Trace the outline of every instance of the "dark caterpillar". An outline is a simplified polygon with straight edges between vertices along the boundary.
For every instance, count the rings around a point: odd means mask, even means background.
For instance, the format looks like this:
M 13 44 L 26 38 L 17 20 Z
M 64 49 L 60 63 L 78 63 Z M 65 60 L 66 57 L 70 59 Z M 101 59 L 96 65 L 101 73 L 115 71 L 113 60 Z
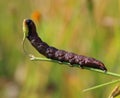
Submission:
M 84 56 L 69 52 L 62 50 L 60 50 L 54 47 L 50 46 L 46 43 L 42 41 L 42 40 L 38 35 L 36 31 L 36 27 L 33 21 L 29 19 L 25 19 L 27 20 L 24 20 L 23 24 L 24 30 L 26 34 L 25 35 L 37 51 L 46 57 L 51 59 L 60 61 L 61 62 L 67 62 L 71 64 L 71 65 L 76 64 L 80 65 L 80 67 L 87 67 L 99 69 L 104 71 L 108 71 L 107 70 L 103 63 L 102 62 L 97 60 L 93 58 Z

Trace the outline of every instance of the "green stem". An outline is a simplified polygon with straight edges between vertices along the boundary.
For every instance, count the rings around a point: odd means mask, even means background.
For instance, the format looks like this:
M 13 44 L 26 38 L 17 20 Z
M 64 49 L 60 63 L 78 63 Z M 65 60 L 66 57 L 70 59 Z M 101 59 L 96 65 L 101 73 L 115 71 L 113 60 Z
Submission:
M 79 65 L 75 64 L 74 65 L 70 65 L 70 63 L 64 62 L 59 62 L 59 61 L 46 58 L 42 58 L 33 56 L 34 55 L 28 55 L 30 56 L 30 60 L 35 61 L 42 61 L 53 62 L 61 64 L 69 65 L 70 66 L 79 67 Z M 113 73 L 108 71 L 106 72 L 105 72 L 101 70 L 92 68 L 84 67 L 84 69 L 85 69 L 96 72 L 98 73 L 98 72 L 103 74 L 117 77 L 120 77 L 120 74 Z
M 120 79 L 118 79 L 116 80 L 102 84 L 96 86 L 83 90 L 83 92 L 89 91 L 94 89 L 98 88 L 111 84 L 115 83 L 120 82 Z

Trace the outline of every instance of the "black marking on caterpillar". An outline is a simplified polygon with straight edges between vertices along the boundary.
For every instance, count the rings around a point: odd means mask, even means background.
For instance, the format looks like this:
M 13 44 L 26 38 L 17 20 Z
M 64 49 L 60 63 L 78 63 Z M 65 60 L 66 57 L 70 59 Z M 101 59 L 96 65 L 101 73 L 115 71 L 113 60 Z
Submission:
M 60 61 L 61 62 L 67 62 L 71 64 L 72 65 L 77 64 L 81 67 L 84 68 L 82 67 L 87 67 L 99 69 L 104 71 L 108 71 L 107 70 L 103 63 L 100 61 L 90 57 L 85 57 L 87 56 L 80 55 L 70 52 L 68 52 L 64 50 L 60 50 L 54 47 L 50 46 L 46 43 L 42 41 L 42 40 L 38 35 L 36 31 L 36 27 L 33 21 L 29 19 L 25 19 L 27 20 L 24 20 L 24 24 L 26 25 L 28 30 L 28 34 L 26 36 L 33 46 L 35 48 L 36 48 L 37 51 L 46 57 L 51 59 Z

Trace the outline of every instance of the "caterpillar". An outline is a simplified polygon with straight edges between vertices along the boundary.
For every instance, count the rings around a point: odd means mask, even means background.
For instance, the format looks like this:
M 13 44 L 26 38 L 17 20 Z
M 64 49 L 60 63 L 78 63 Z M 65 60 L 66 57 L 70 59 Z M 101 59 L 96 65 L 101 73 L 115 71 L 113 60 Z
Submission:
M 80 65 L 78 66 L 82 68 L 86 67 L 98 69 L 105 71 L 107 71 L 107 70 L 104 64 L 100 61 L 95 59 L 95 58 L 83 56 L 84 55 L 80 55 L 70 52 L 68 52 L 64 50 L 60 50 L 52 46 L 50 46 L 39 37 L 37 32 L 36 29 L 35 23 L 30 19 L 24 19 L 23 24 L 23 32 L 25 33 L 25 37 L 29 40 L 33 47 L 41 54 L 50 59 L 57 60 L 57 61 L 70 63 L 72 65 L 76 64 Z

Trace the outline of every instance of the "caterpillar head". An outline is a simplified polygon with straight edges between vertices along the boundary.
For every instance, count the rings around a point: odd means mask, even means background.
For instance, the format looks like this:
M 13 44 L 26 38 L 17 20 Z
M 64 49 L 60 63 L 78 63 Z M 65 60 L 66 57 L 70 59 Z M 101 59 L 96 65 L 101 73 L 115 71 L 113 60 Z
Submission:
M 34 23 L 31 19 L 24 19 L 23 22 L 23 29 L 24 37 L 26 37 L 32 34 L 36 35 L 37 34 L 36 31 L 36 27 Z
M 22 43 L 24 52 L 27 54 L 28 54 L 25 50 L 24 45 L 26 37 L 29 37 L 30 35 L 35 36 L 37 35 L 36 30 L 36 28 L 34 22 L 30 19 L 24 19 L 23 22 L 23 32 L 24 34 Z

